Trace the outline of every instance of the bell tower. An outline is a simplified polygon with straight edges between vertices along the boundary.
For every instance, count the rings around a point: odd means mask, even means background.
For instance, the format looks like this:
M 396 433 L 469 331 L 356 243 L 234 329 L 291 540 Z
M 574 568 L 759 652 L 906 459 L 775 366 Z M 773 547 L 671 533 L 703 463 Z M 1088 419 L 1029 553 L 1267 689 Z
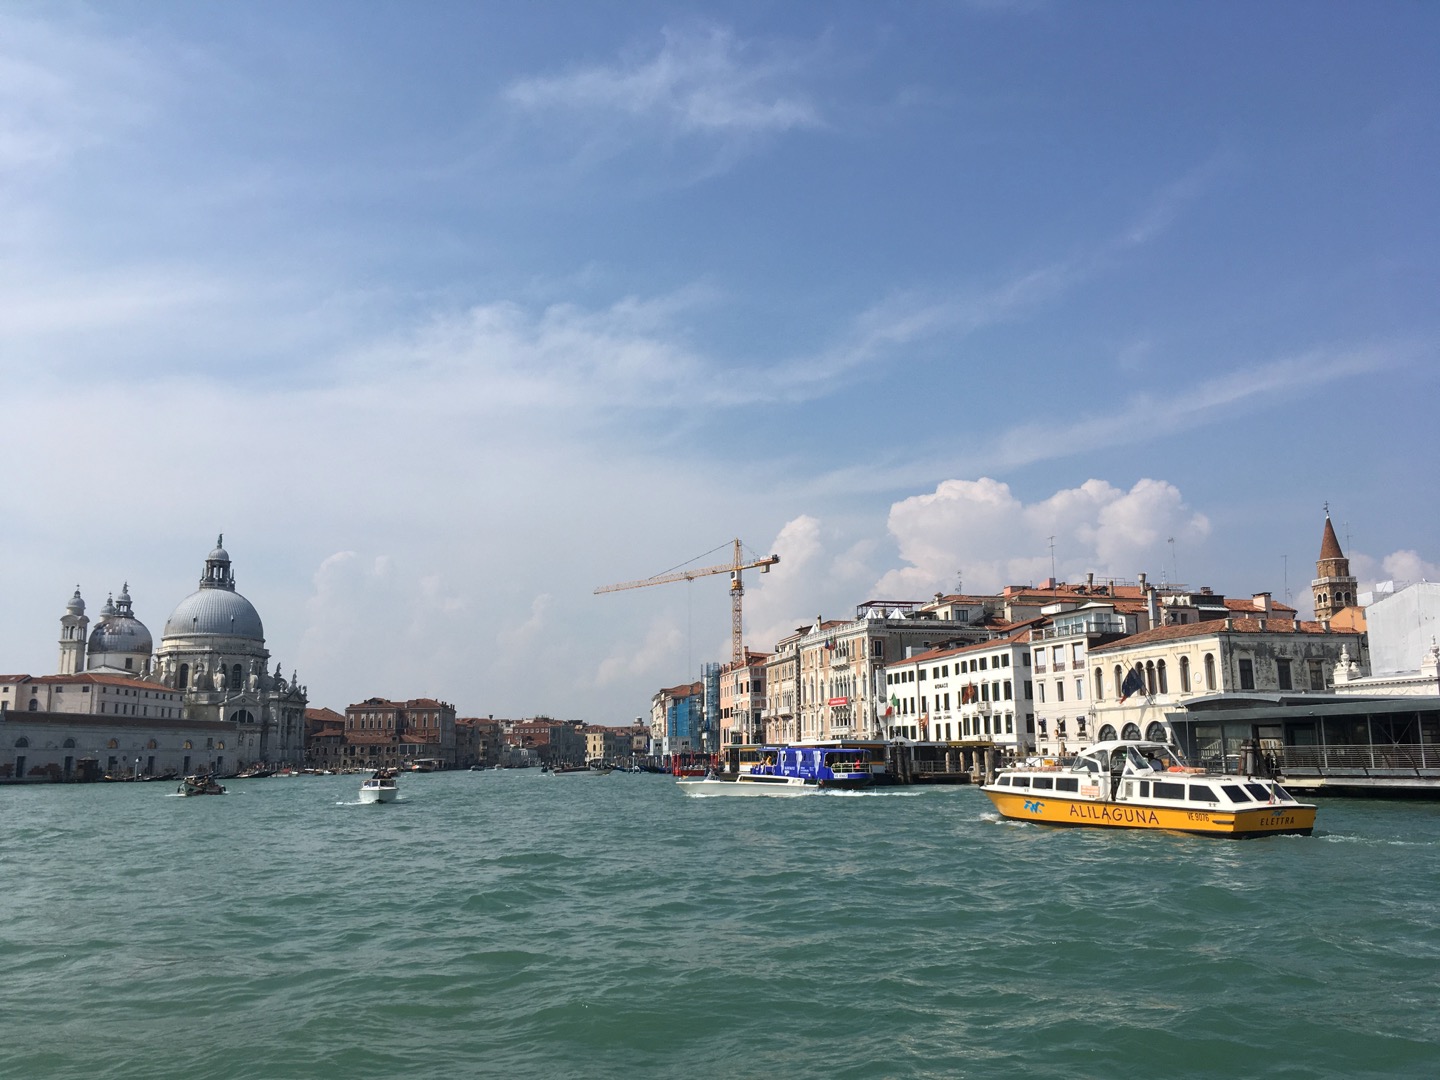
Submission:
M 1357 603 L 1357 579 L 1350 574 L 1349 560 L 1343 554 L 1331 522 L 1327 502 L 1325 521 L 1319 558 L 1316 565 L 1316 579 L 1312 581 L 1312 592 L 1316 620 L 1328 622 L 1340 611 Z
M 62 625 L 58 674 L 69 675 L 83 671 L 85 667 L 85 655 L 89 620 L 85 613 L 85 605 L 78 586 L 66 607 L 66 613 L 61 619 Z

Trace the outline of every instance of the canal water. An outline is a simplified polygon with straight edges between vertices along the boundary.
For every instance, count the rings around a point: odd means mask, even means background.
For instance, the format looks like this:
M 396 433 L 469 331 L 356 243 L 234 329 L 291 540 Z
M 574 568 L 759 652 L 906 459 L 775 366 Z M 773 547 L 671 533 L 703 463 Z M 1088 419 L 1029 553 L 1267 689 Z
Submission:
M 977 789 L 918 788 L 788 799 L 689 798 L 660 775 L 551 777 L 529 770 L 404 776 L 396 805 L 357 806 L 358 776 L 230 781 L 227 796 L 179 799 L 160 783 L 0 788 L 0 1078 L 205 1078 L 722 1077 L 1432 1077 L 1440 1075 L 1440 804 L 1323 801 L 1316 835 L 1237 842 L 1163 834 L 1057 830 L 998 821 Z

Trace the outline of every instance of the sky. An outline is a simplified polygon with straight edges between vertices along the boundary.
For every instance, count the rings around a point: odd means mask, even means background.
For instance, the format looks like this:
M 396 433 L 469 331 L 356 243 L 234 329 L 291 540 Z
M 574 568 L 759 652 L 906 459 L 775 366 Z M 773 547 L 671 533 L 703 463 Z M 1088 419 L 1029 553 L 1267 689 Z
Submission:
M 1440 5 L 1406 2 L 1225 5 L 999 0 L 778 2 L 184 3 L 109 1 L 0 6 L 0 469 L 8 504 L 0 534 L 0 672 L 53 673 L 63 607 L 78 584 L 92 617 L 125 583 L 156 641 L 222 532 L 240 590 L 260 611 L 271 656 L 308 688 L 312 705 L 339 709 L 368 697 L 440 697 L 464 715 L 549 716 L 615 725 L 648 713 L 651 696 L 730 656 L 727 576 L 594 595 L 595 587 L 729 561 L 733 539 L 780 565 L 745 577 L 746 644 L 759 651 L 814 618 L 850 618 L 859 603 L 1096 576 L 1276 595 L 1306 613 L 1327 506 L 1360 584 L 1437 578 L 1436 408 L 1440 379 Z

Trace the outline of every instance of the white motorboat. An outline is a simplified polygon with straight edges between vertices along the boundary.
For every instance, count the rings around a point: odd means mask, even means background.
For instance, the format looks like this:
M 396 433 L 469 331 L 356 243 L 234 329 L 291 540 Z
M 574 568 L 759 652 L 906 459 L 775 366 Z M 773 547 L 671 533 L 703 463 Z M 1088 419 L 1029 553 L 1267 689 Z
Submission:
M 395 769 L 380 769 L 362 782 L 359 797 L 360 803 L 387 803 L 395 801 L 398 796 L 398 788 Z
M 816 794 L 822 790 L 814 780 L 793 776 L 781 776 L 744 773 L 732 779 L 721 779 L 711 775 L 701 778 L 680 778 L 676 784 L 686 795 L 701 796 L 792 796 Z

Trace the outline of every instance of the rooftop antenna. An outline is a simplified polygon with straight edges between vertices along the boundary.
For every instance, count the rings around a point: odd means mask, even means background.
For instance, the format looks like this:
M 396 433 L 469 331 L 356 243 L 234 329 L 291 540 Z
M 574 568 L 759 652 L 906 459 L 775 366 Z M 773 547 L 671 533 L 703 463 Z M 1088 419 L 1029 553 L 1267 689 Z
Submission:
M 1282 556 L 1282 571 L 1283 593 L 1286 603 L 1289 604 L 1291 599 L 1291 594 L 1288 582 L 1288 553 Z
M 1049 536 L 1049 543 L 1052 569 L 1051 578 L 1053 590 L 1056 577 L 1055 548 L 1055 535 Z
M 1179 581 L 1178 572 L 1178 564 L 1176 557 L 1175 539 L 1172 535 L 1167 541 L 1170 546 L 1172 561 L 1172 583 L 1178 585 Z
M 958 595 L 963 595 L 963 571 L 957 569 L 956 573 L 957 581 L 956 590 Z

